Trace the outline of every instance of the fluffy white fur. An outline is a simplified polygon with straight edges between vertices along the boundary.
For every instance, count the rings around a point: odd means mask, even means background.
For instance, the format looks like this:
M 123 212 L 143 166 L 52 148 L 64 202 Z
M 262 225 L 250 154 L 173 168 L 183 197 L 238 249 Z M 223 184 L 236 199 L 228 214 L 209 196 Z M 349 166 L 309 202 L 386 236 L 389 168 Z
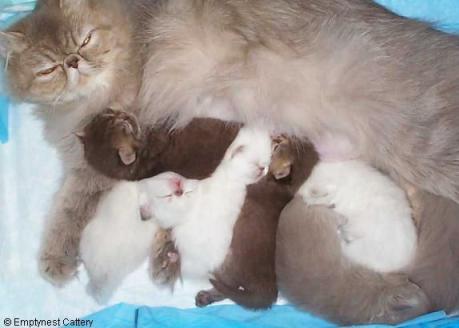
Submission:
M 305 202 L 309 205 L 324 205 L 333 207 L 342 217 L 338 230 L 342 239 L 342 247 L 344 254 L 354 261 L 367 267 L 382 272 L 390 272 L 404 268 L 411 262 L 415 254 L 417 241 L 416 230 L 411 215 L 411 209 L 405 194 L 393 181 L 372 167 L 361 161 L 346 161 L 344 162 L 321 162 L 314 169 L 310 177 L 299 191 Z
M 262 178 L 267 172 L 271 158 L 271 139 L 267 131 L 251 128 L 243 128 L 227 151 L 224 158 L 212 176 L 200 181 L 186 179 L 179 175 L 172 173 L 168 173 L 140 182 L 143 206 L 143 212 L 151 212 L 162 228 L 173 228 L 173 234 L 181 259 L 182 277 L 196 279 L 205 279 L 222 264 L 229 250 L 234 225 L 239 215 L 246 196 L 246 187 Z
M 125 277 L 139 267 L 148 256 L 157 227 L 156 221 L 142 221 L 139 210 L 139 200 L 138 183 L 122 182 L 115 186 L 112 191 L 106 194 L 99 204 L 94 219 L 87 225 L 82 234 L 80 246 L 81 257 L 89 276 L 88 292 L 100 303 L 105 303 Z

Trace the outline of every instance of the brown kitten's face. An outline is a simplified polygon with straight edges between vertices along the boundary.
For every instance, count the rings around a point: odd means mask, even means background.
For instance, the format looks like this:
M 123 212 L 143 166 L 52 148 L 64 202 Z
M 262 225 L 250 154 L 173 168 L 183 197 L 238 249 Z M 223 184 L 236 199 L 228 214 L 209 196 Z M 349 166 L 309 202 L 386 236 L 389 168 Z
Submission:
M 7 72 L 9 85 L 11 93 L 19 99 L 40 104 L 55 104 L 71 102 L 88 96 L 97 91 L 110 86 L 121 63 L 124 52 L 129 43 L 129 31 L 114 1 L 68 0 L 42 0 L 33 13 L 12 27 L 9 31 L 0 35 L 0 51 L 7 59 Z M 106 9 L 110 4 L 110 10 Z

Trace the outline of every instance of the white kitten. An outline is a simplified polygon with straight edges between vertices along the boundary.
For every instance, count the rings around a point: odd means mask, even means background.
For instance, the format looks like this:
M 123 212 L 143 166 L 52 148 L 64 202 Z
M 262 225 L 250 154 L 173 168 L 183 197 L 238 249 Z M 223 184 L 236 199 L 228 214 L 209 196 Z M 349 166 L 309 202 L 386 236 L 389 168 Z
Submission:
M 80 254 L 89 276 L 88 292 L 100 303 L 106 303 L 116 288 L 128 274 L 132 272 L 142 264 L 149 254 L 157 226 L 155 220 L 142 221 L 139 211 L 139 199 L 138 184 L 130 182 L 121 182 L 102 198 L 98 206 L 95 216 L 83 231 L 80 243 Z
M 412 220 L 410 206 L 404 192 L 391 180 L 380 172 L 361 161 L 347 161 L 343 162 L 320 162 L 314 169 L 310 177 L 302 187 L 299 192 L 308 205 L 328 205 L 344 217 L 339 229 L 342 239 L 343 252 L 352 260 L 367 267 L 380 272 L 389 272 L 398 270 L 410 264 L 415 254 L 417 241 L 416 229 Z
M 268 132 L 253 128 L 244 127 L 239 133 L 235 140 L 228 149 L 223 160 L 211 177 L 200 181 L 194 180 L 188 180 L 181 176 L 173 173 L 166 173 L 150 179 L 140 182 L 143 206 L 141 211 L 145 214 L 152 213 L 161 227 L 173 229 L 173 236 L 180 254 L 182 275 L 186 278 L 207 279 L 212 272 L 221 266 L 229 250 L 234 226 L 245 200 L 247 185 L 257 182 L 267 173 L 271 158 L 271 139 Z

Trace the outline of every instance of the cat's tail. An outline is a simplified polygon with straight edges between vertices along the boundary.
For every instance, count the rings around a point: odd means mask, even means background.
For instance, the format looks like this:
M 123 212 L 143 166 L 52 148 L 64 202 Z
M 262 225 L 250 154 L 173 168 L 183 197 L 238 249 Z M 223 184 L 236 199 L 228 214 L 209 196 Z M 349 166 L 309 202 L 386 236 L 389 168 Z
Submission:
M 380 274 L 353 263 L 342 254 L 340 242 L 337 232 L 336 214 L 332 210 L 317 206 L 307 207 L 300 197 L 296 197 L 285 209 L 281 216 L 277 239 L 276 260 L 276 271 L 279 290 L 289 301 L 301 308 L 341 324 L 382 323 L 392 324 L 402 322 L 428 312 L 431 308 L 430 303 L 425 293 L 404 274 Z
M 214 274 L 214 279 L 210 280 L 215 289 L 239 305 L 252 310 L 259 310 L 268 309 L 276 302 L 278 295 L 278 291 L 275 282 L 269 286 L 248 286 L 231 286 L 223 281 L 218 274 Z

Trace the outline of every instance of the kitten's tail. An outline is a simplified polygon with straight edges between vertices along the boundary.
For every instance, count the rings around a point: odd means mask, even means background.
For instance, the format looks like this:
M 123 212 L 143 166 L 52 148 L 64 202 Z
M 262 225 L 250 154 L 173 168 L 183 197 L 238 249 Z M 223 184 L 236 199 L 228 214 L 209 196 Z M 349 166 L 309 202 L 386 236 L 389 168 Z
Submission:
M 216 274 L 210 281 L 217 290 L 236 303 L 248 309 L 257 310 L 269 309 L 277 300 L 278 292 L 277 288 L 271 288 L 264 286 L 236 286 L 234 287 L 227 284 Z M 275 284 L 271 285 L 275 287 Z
M 431 305 L 425 293 L 420 287 L 408 280 L 405 274 L 380 274 L 353 263 L 342 254 L 339 238 L 337 233 L 336 214 L 330 209 L 316 206 L 307 207 L 299 196 L 286 207 L 281 216 L 277 239 L 276 270 L 279 290 L 289 301 L 307 311 L 313 312 L 341 324 L 380 323 L 392 324 L 402 322 L 430 311 Z

